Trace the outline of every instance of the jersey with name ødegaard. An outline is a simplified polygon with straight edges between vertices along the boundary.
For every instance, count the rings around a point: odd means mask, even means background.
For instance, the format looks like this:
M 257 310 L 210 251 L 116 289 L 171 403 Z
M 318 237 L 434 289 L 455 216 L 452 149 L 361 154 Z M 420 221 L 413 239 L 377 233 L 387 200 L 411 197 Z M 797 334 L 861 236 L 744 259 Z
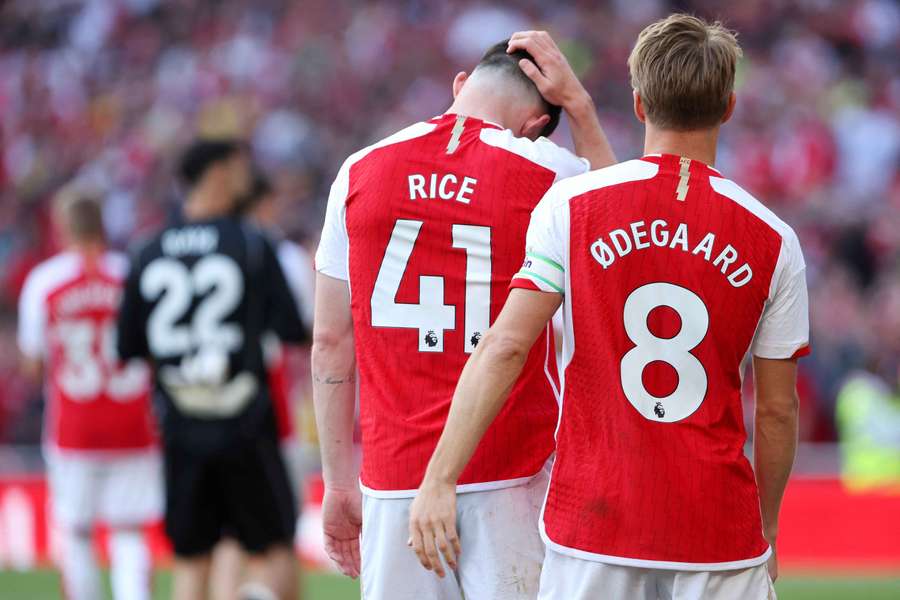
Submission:
M 71 250 L 57 255 L 38 265 L 28 276 L 20 300 L 18 338 L 23 355 L 44 364 L 46 402 L 44 438 L 54 448 L 69 452 L 112 452 L 145 449 L 156 444 L 150 405 L 150 376 L 146 364 L 137 360 L 124 364 L 117 360 L 114 344 L 115 322 L 128 260 L 118 253 L 106 252 L 92 260 Z
M 748 352 L 763 358 L 786 359 L 808 353 L 808 324 L 804 261 L 795 232 L 745 191 L 703 163 L 664 154 L 626 162 L 554 185 L 534 212 L 528 234 L 525 264 L 511 286 L 564 293 L 563 392 L 556 456 L 541 529 L 549 547 L 578 558 L 625 565 L 688 570 L 737 569 L 763 563 L 771 552 L 762 534 L 758 494 L 752 469 L 742 450 L 746 441 L 741 402 L 742 363 Z
M 258 230 L 231 217 L 170 226 L 136 252 L 127 281 L 118 326 L 118 347 L 121 357 L 151 357 L 155 367 L 158 409 L 165 443 L 188 447 L 198 452 L 217 452 L 237 441 L 247 442 L 263 435 L 275 440 L 276 426 L 263 351 L 263 332 L 271 332 L 286 343 L 302 341 L 306 336 L 296 305 L 270 241 Z
M 519 265 L 530 213 L 555 180 L 587 171 L 587 163 L 545 139 L 533 142 L 481 120 L 449 114 L 410 127 L 350 157 L 340 171 L 332 189 L 315 267 L 325 275 L 349 281 L 358 367 L 363 458 L 361 481 L 365 493 L 378 496 L 413 496 L 443 428 L 454 390 L 463 366 L 499 312 L 508 294 L 508 284 Z M 545 331 L 533 347 L 524 370 L 501 413 L 487 433 L 459 481 L 462 492 L 522 484 L 539 471 L 553 450 L 553 434 L 558 411 L 553 343 Z

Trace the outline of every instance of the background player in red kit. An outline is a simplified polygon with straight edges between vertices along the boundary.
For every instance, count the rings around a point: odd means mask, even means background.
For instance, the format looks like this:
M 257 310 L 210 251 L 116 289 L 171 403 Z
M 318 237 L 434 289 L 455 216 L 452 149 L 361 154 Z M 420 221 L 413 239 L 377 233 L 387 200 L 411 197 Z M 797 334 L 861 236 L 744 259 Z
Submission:
M 455 483 L 486 428 L 503 405 L 506 390 L 526 364 L 529 348 L 562 302 L 564 306 L 564 386 L 556 458 L 541 522 L 548 549 L 541 577 L 540 599 L 626 598 L 761 599 L 775 596 L 770 578 L 777 575 L 774 553 L 780 503 L 794 457 L 797 425 L 796 359 L 809 351 L 805 265 L 794 230 L 713 167 L 719 126 L 730 118 L 734 105 L 733 81 L 740 49 L 731 31 L 686 15 L 673 15 L 644 29 L 630 57 L 635 115 L 646 124 L 645 156 L 554 185 L 535 210 L 529 228 L 525 264 L 513 280 L 509 300 L 462 374 L 443 435 L 411 511 L 411 529 L 422 564 L 434 569 L 434 545 L 455 528 Z M 755 474 L 742 452 L 745 439 L 740 392 L 744 357 L 752 353 L 756 386 Z
M 355 577 L 361 571 L 365 598 L 534 598 L 544 549 L 537 533 L 537 512 L 547 485 L 543 466 L 552 452 L 557 409 L 554 355 L 545 327 L 529 355 L 530 370 L 515 385 L 509 407 L 498 420 L 460 480 L 460 529 L 468 534 L 466 552 L 447 562 L 454 575 L 440 580 L 422 571 L 407 544 L 408 508 L 442 428 L 457 376 L 501 307 L 524 244 L 528 215 L 554 181 L 612 163 L 614 158 L 598 123 L 594 105 L 547 34 L 528 31 L 490 49 L 470 76 L 460 72 L 453 83 L 454 103 L 445 115 L 412 126 L 348 158 L 333 184 L 316 263 L 318 274 L 313 359 L 314 392 L 326 490 L 323 513 L 326 549 L 344 572 Z M 578 158 L 546 139 L 559 116 L 561 105 L 571 120 Z M 354 463 L 352 444 L 357 370 L 358 366 L 363 455 L 362 474 Z M 360 483 L 366 498 L 360 511 Z
M 69 186 L 57 195 L 54 217 L 67 249 L 41 264 L 29 274 L 20 299 L 19 346 L 33 373 L 43 368 L 46 377 L 44 447 L 54 520 L 62 534 L 60 558 L 66 597 L 72 600 L 93 600 L 102 597 L 99 569 L 93 553 L 92 532 L 98 521 L 109 525 L 113 591 L 116 600 L 142 600 L 150 597 L 150 559 L 140 527 L 159 518 L 162 508 L 161 471 L 151 414 L 149 369 L 140 360 L 121 365 L 115 357 L 114 326 L 128 259 L 106 248 L 100 200 L 84 190 Z

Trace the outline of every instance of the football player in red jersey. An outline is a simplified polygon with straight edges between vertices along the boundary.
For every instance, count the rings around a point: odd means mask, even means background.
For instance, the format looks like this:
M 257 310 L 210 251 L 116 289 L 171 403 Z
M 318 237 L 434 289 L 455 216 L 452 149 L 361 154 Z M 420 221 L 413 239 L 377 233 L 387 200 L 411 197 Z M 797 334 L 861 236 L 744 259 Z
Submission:
M 797 429 L 796 360 L 808 352 L 808 312 L 804 260 L 794 231 L 747 192 L 713 168 L 719 127 L 732 115 L 734 72 L 741 51 L 732 32 L 691 16 L 676 14 L 644 29 L 629 59 L 636 117 L 646 125 L 645 156 L 553 185 L 535 210 L 528 230 L 526 257 L 504 309 L 465 367 L 455 394 L 447 424 L 411 511 L 410 529 L 418 556 L 426 567 L 440 571 L 436 548 L 452 558 L 445 541 L 456 536 L 456 482 L 486 429 L 503 406 L 508 387 L 520 374 L 532 345 L 560 304 L 564 307 L 563 365 L 565 374 L 555 460 L 540 529 L 548 548 L 542 571 L 539 599 L 584 600 L 596 598 L 765 599 L 774 597 L 775 549 L 780 503 L 794 458 Z M 755 471 L 745 457 L 741 393 L 744 358 L 752 354 L 756 393 Z
M 597 119 L 595 106 L 554 43 L 545 33 L 526 32 L 490 48 L 472 74 L 460 73 L 453 82 L 454 103 L 445 114 L 412 126 L 351 156 L 340 170 L 332 188 L 316 263 L 318 273 L 313 355 L 314 392 L 326 490 L 323 513 L 326 549 L 346 575 L 361 575 L 366 598 L 527 599 L 536 595 L 543 549 L 537 530 L 538 510 L 546 488 L 545 464 L 552 452 L 558 406 L 553 345 L 546 328 L 534 338 L 527 372 L 513 386 L 511 400 L 460 479 L 460 530 L 466 537 L 466 551 L 438 568 L 452 570 L 452 576 L 439 579 L 420 569 L 408 543 L 408 509 L 441 431 L 458 375 L 502 306 L 524 245 L 529 213 L 555 181 L 613 163 L 614 158 Z M 547 139 L 563 109 L 570 118 L 578 158 Z M 362 470 L 354 464 L 353 436 L 357 368 L 362 442 Z
M 107 249 L 102 220 L 100 200 L 91 192 L 72 185 L 61 190 L 55 201 L 54 219 L 64 239 L 65 250 L 37 266 L 27 278 L 19 303 L 19 345 L 29 371 L 45 374 L 45 405 L 44 447 L 53 518 L 63 538 L 60 559 L 65 595 L 71 600 L 94 600 L 102 596 L 99 570 L 93 551 L 93 529 L 101 521 L 110 527 L 111 579 L 115 600 L 145 600 L 150 598 L 150 558 L 141 527 L 159 518 L 162 510 L 162 475 L 150 405 L 150 380 L 148 367 L 139 360 L 120 365 L 114 350 L 114 325 L 127 267 L 127 257 Z

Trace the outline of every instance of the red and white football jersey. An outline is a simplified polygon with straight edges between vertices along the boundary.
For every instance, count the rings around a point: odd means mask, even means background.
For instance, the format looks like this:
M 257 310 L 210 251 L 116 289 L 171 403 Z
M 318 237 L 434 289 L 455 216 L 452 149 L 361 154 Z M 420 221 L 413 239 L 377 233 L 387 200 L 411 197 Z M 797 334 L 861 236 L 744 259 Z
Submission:
M 64 252 L 36 266 L 26 280 L 19 302 L 19 346 L 24 356 L 44 362 L 46 402 L 44 440 L 60 450 L 85 451 L 113 451 L 145 449 L 155 444 L 155 434 L 150 405 L 150 373 L 145 363 L 138 361 L 120 364 L 115 355 L 115 322 L 128 263 L 124 256 L 110 252 L 101 256 L 95 264 L 88 264 L 82 255 L 72 252 Z
M 556 550 L 578 558 L 625 565 L 684 570 L 736 569 L 762 564 L 771 553 L 762 533 L 758 494 L 752 469 L 742 450 L 745 442 L 741 398 L 742 362 L 748 352 L 763 358 L 784 359 L 808 353 L 808 308 L 803 256 L 795 232 L 743 189 L 704 164 L 670 155 L 655 155 L 600 170 L 556 184 L 534 211 L 528 234 L 525 262 L 511 286 L 564 294 L 563 391 L 556 457 L 541 528 L 546 542 Z
M 530 213 L 555 180 L 588 171 L 589 164 L 545 139 L 534 142 L 477 119 L 447 113 L 428 122 L 420 122 L 350 157 L 340 170 L 331 192 L 315 267 L 325 275 L 349 281 L 358 367 L 363 458 L 361 481 L 365 493 L 386 497 L 413 496 L 445 423 L 456 383 L 467 359 L 500 310 L 508 294 L 508 284 L 519 265 Z M 553 432 L 557 418 L 556 375 L 552 340 L 545 332 L 530 353 L 527 368 L 460 479 L 460 492 L 489 489 L 522 484 L 539 471 L 553 450 Z

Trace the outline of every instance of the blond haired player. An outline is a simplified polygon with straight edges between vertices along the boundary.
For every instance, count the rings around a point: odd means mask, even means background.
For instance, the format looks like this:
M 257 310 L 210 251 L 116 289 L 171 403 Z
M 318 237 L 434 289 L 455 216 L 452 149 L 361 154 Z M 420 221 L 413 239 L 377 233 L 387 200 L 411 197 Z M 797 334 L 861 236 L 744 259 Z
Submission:
M 145 600 L 150 598 L 151 561 L 141 528 L 159 517 L 162 510 L 162 476 L 150 406 L 150 380 L 148 367 L 138 360 L 121 365 L 115 355 L 114 328 L 128 259 L 107 248 L 99 199 L 92 192 L 69 185 L 56 196 L 53 219 L 64 240 L 65 250 L 34 268 L 28 276 L 20 298 L 18 343 L 29 370 L 36 373 L 44 370 L 46 399 L 44 445 L 53 518 L 63 538 L 60 559 L 65 595 L 71 600 L 94 600 L 102 596 L 100 574 L 93 550 L 93 530 L 100 521 L 109 526 L 113 592 L 116 600 Z
M 456 481 L 482 435 L 504 403 L 505 392 L 521 371 L 529 348 L 561 303 L 564 308 L 564 386 L 556 456 L 540 527 L 548 550 L 543 566 L 539 599 L 584 600 L 597 598 L 756 599 L 772 598 L 779 507 L 795 454 L 797 418 L 796 359 L 809 351 L 805 265 L 795 232 L 747 192 L 713 168 L 719 127 L 732 115 L 734 72 L 741 51 L 733 34 L 721 26 L 679 13 L 645 28 L 629 58 L 636 116 L 646 125 L 644 157 L 567 180 L 552 187 L 532 214 L 525 261 L 504 309 L 465 367 L 455 394 L 447 424 L 411 510 L 410 529 L 419 559 L 428 568 L 436 568 L 435 544 L 455 535 Z M 741 386 L 744 357 L 752 354 L 756 393 L 755 470 L 744 456 Z

